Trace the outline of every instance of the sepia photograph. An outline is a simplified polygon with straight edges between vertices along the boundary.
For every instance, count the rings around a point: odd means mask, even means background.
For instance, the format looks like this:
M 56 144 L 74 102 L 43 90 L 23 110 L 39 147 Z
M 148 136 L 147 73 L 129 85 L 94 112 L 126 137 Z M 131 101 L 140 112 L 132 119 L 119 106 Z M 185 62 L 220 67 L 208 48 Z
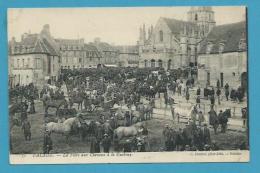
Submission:
M 106 7 L 66 8 L 8 8 L 8 81 L 9 103 L 9 151 L 11 164 L 107 163 L 142 163 L 177 162 L 249 162 L 248 64 L 247 11 L 246 6 L 180 6 L 176 7 Z

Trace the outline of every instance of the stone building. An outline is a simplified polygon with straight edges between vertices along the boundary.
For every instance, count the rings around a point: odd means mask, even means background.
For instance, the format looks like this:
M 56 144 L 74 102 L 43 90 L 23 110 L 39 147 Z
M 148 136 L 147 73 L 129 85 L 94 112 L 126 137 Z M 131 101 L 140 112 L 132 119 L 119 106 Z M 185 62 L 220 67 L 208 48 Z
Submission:
M 105 42 L 101 42 L 100 38 L 97 38 L 93 41 L 95 42 L 88 43 L 90 44 L 88 45 L 95 46 L 100 53 L 103 58 L 104 58 L 103 61 L 102 61 L 104 65 L 109 66 L 116 66 L 118 65 L 119 57 L 119 52 L 115 47 Z
M 95 68 L 100 64 L 104 63 L 101 54 L 94 45 L 91 45 L 84 43 L 84 39 L 55 39 L 59 46 L 59 50 L 61 55 L 61 69 L 75 69 L 86 68 L 90 68 L 94 67 Z
M 227 82 L 233 89 L 241 86 L 247 90 L 247 51 L 246 28 L 246 22 L 239 22 L 237 23 L 221 25 L 214 27 L 207 37 L 207 38 L 202 41 L 200 45 L 201 46 L 200 51 L 198 57 L 198 82 L 203 86 L 210 85 L 215 86 L 218 79 L 222 88 Z
M 158 20 L 156 25 L 149 27 L 146 36 L 146 29 L 144 24 L 140 29 L 139 40 L 138 42 L 140 59 L 139 63 L 139 67 L 161 67 L 165 69 L 170 69 L 183 68 L 191 66 L 197 65 L 197 55 L 199 48 L 199 42 L 204 38 L 205 38 L 215 25 L 214 14 L 211 7 L 191 7 L 188 13 L 188 21 L 178 20 L 171 18 L 166 18 L 162 17 Z
M 120 67 L 138 67 L 139 65 L 139 59 L 140 59 L 138 51 L 138 46 L 116 46 L 116 48 L 119 52 L 119 56 L 118 65 Z
M 59 73 L 60 67 L 60 56 L 57 50 L 57 46 L 50 33 L 49 29 L 49 25 L 44 25 L 44 26 L 40 34 L 34 34 L 26 33 L 21 36 L 21 41 L 17 42 L 14 37 L 9 43 L 9 83 L 11 87 L 12 87 L 18 84 L 21 85 L 28 85 L 29 83 L 33 83 L 41 87 L 45 80 L 51 79 L 52 81 L 57 79 Z

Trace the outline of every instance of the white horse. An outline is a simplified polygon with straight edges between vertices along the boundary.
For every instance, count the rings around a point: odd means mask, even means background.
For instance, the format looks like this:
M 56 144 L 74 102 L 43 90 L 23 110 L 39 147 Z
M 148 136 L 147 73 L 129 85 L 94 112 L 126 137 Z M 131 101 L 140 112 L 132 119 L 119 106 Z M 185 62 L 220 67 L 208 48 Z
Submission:
M 129 137 L 134 136 L 138 134 L 138 130 L 139 130 L 142 124 L 143 123 L 138 122 L 140 123 L 133 124 L 132 126 L 126 127 L 121 126 L 114 130 L 114 135 L 118 135 L 117 136 L 119 140 L 123 138 L 124 137 Z
M 62 134 L 66 136 L 66 139 L 68 143 L 68 139 L 73 126 L 76 125 L 74 126 L 80 127 L 81 125 L 79 120 L 78 117 L 71 117 L 73 118 L 68 118 L 68 119 L 61 123 L 59 123 L 51 122 L 46 124 L 46 130 L 47 130 L 51 133 L 53 133 Z

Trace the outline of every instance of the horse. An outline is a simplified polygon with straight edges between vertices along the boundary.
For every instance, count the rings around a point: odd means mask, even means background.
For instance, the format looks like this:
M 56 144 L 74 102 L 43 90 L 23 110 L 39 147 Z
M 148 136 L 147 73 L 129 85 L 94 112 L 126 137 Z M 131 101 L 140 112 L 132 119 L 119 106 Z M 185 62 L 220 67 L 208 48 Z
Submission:
M 83 95 L 79 94 L 79 95 L 75 97 L 75 96 L 70 97 L 69 100 L 70 108 L 72 108 L 74 103 L 78 104 L 78 110 L 81 108 L 82 111 L 82 104 L 85 99 Z
M 74 118 L 70 118 L 66 120 L 62 123 L 60 123 L 50 122 L 46 124 L 46 130 L 47 130 L 51 133 L 53 133 L 62 134 L 66 136 L 66 141 L 68 144 L 70 133 L 71 135 L 72 126 L 73 126 L 77 125 L 75 126 L 80 127 L 81 125 L 81 124 L 78 117 L 72 117 Z
M 114 130 L 114 136 L 117 136 L 119 140 L 123 138 L 124 137 L 130 137 L 134 136 L 138 134 L 138 131 L 142 124 L 143 123 L 137 123 L 135 124 L 131 125 L 133 126 L 125 127 L 121 126 Z
M 57 116 L 57 112 L 61 106 L 65 106 L 63 107 L 66 108 L 68 107 L 68 104 L 65 98 L 55 100 L 50 98 L 50 96 L 46 94 L 42 97 L 42 99 L 43 105 L 45 109 L 45 114 L 48 114 L 48 111 L 49 107 L 56 108 L 56 114 Z

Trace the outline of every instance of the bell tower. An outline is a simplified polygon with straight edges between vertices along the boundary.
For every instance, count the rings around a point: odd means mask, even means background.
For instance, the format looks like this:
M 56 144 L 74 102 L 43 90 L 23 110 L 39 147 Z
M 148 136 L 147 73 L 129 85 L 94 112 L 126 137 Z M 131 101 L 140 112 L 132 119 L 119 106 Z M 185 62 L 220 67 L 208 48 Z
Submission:
M 197 24 L 199 28 L 201 36 L 203 37 L 207 36 L 207 35 L 213 28 L 216 24 L 214 16 L 214 12 L 212 9 L 212 7 L 208 7 L 204 6 L 205 7 L 191 7 L 191 8 L 188 13 L 188 20 L 189 22 L 193 22 Z

